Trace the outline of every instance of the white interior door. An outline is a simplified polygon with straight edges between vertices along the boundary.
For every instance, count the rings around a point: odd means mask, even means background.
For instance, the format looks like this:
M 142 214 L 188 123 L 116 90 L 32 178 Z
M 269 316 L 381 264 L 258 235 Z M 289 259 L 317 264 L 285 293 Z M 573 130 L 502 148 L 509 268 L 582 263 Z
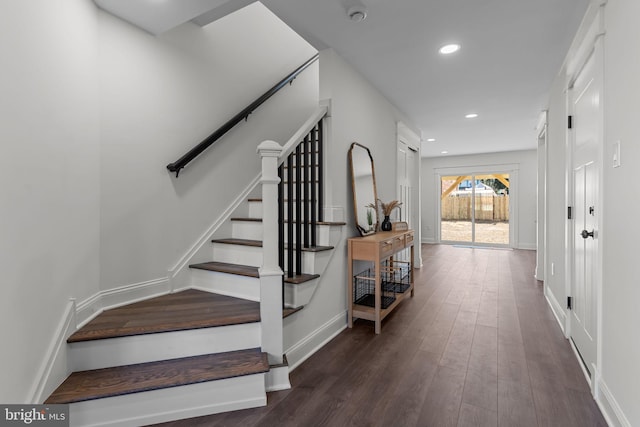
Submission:
M 418 223 L 416 216 L 417 214 L 416 203 L 417 187 L 416 183 L 417 177 L 415 164 L 417 159 L 417 152 L 401 140 L 399 140 L 397 158 L 397 198 L 402 204 L 398 212 L 398 220 L 407 222 L 410 229 L 416 230 Z M 399 257 L 406 262 L 410 252 L 406 251 L 407 252 Z M 417 266 L 419 260 L 414 260 Z
M 601 105 L 602 85 L 598 75 L 597 62 L 598 55 L 592 54 L 576 78 L 572 89 L 573 125 L 573 150 L 572 157 L 573 191 L 573 206 L 572 243 L 573 249 L 571 293 L 572 303 L 570 318 L 570 326 L 571 336 L 588 370 L 592 374 L 596 365 L 597 353 L 597 337 L 598 236 L 599 194 L 598 190 L 599 176 L 599 147 L 601 143 Z
M 398 197 L 402 204 L 399 213 L 399 219 L 408 223 L 410 228 L 415 228 L 415 218 L 414 199 L 413 195 L 415 189 L 414 185 L 415 153 L 411 148 L 404 144 L 399 144 L 397 160 L 398 182 Z

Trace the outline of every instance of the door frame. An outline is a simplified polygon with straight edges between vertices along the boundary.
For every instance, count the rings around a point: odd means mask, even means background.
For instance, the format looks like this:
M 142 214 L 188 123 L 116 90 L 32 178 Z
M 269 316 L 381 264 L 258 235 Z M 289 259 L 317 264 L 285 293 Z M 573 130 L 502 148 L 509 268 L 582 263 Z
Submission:
M 545 282 L 547 262 L 546 246 L 547 238 L 547 210 L 546 206 L 547 194 L 547 154 L 548 150 L 547 125 L 547 112 L 546 110 L 541 113 L 537 127 L 538 140 L 537 149 L 538 160 L 537 175 L 537 204 L 536 241 L 536 266 L 534 275 L 537 280 Z
M 399 187 L 399 171 L 397 168 L 399 153 L 401 146 L 405 146 L 415 152 L 412 182 L 415 184 L 412 191 L 413 203 L 413 215 L 416 220 L 414 227 L 415 241 L 422 242 L 422 238 L 421 191 L 421 137 L 405 124 L 402 122 L 397 122 L 396 143 L 396 160 L 395 164 L 396 168 L 396 192 Z M 414 253 L 414 267 L 421 268 L 423 264 L 421 245 L 420 243 L 415 246 Z M 397 194 L 397 199 L 400 200 L 400 194 Z
M 494 164 L 492 165 L 482 165 L 459 167 L 447 167 L 434 169 L 434 175 L 436 183 L 434 188 L 441 189 L 441 178 L 444 176 L 459 176 L 484 175 L 493 173 L 504 174 L 509 174 L 510 189 L 509 194 L 509 244 L 496 246 L 497 245 L 472 243 L 476 247 L 501 247 L 518 248 L 519 243 L 518 240 L 518 180 L 519 164 Z M 441 194 L 439 189 L 436 195 L 435 213 L 436 223 L 435 238 L 436 242 L 442 243 L 441 234 Z
M 599 119 L 600 123 L 597 156 L 595 163 L 598 169 L 597 195 L 600 206 L 597 229 L 600 242 L 603 236 L 603 198 L 604 142 L 605 138 L 604 121 L 604 42 L 604 11 L 605 3 L 591 11 L 591 23 L 586 26 L 579 43 L 575 48 L 567 62 L 567 69 L 566 102 L 568 115 L 573 117 L 573 84 L 591 56 L 595 56 L 596 79 L 599 79 L 601 89 Z M 601 377 L 602 347 L 602 270 L 603 264 L 602 243 L 599 243 L 595 261 L 594 287 L 597 299 L 596 304 L 596 360 L 590 374 L 585 368 L 581 357 L 572 339 L 571 326 L 571 314 L 569 308 L 565 306 L 565 337 L 569 340 L 591 390 L 593 396 L 598 396 Z M 573 219 L 567 219 L 565 230 L 565 288 L 566 296 L 572 296 L 573 284 L 574 252 Z M 566 206 L 572 206 L 574 200 L 575 184 L 573 179 L 574 143 L 575 134 L 568 128 L 567 133 L 565 174 L 567 184 L 565 196 Z

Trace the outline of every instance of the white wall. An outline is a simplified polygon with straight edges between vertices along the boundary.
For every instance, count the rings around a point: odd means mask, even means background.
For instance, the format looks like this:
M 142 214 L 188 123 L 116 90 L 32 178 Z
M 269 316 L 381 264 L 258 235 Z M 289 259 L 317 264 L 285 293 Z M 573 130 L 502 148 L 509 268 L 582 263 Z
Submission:
M 256 147 L 264 138 L 284 142 L 318 105 L 318 64 L 314 65 L 255 112 L 207 153 L 186 168 L 177 180 L 165 167 L 317 52 L 259 3 L 203 29 L 189 23 L 157 38 L 101 11 L 90 0 L 11 0 L 0 2 L 0 103 L 2 122 L 0 132 L 2 236 L 0 240 L 4 277 L 0 302 L 1 360 L 0 403 L 25 403 L 37 398 L 43 387 L 42 378 L 49 378 L 46 388 L 66 375 L 64 344 L 55 359 L 55 346 L 65 334 L 68 320 L 73 327 L 69 298 L 82 302 L 101 292 L 121 286 L 161 279 L 201 236 L 233 199 L 259 173 Z M 52 368 L 50 377 L 43 371 Z
M 327 204 L 344 208 L 346 224 L 343 234 L 343 239 L 337 246 L 331 262 L 323 275 L 311 302 L 301 311 L 295 315 L 295 323 L 286 329 L 285 350 L 320 328 L 332 319 L 341 316 L 339 324 L 346 326 L 346 285 L 347 263 L 346 238 L 358 235 L 355 225 L 348 160 L 348 151 L 352 142 L 358 142 L 368 147 L 374 159 L 378 196 L 382 200 L 388 201 L 396 198 L 396 144 L 397 122 L 412 123 L 400 112 L 375 88 L 358 73 L 333 50 L 327 49 L 320 52 L 320 95 L 322 99 L 331 99 L 331 133 L 328 137 L 328 144 L 325 160 L 329 169 L 327 187 Z
M 97 86 L 97 13 L 93 3 L 83 0 L 9 0 L 0 2 L 0 115 L 2 122 L 0 126 L 0 219 L 0 268 L 3 273 L 0 303 L 0 340 L 1 344 L 0 403 L 24 403 L 33 395 L 32 387 L 69 298 L 73 296 L 82 299 L 97 292 L 99 285 L 99 149 Z
M 511 188 L 510 193 L 513 199 L 517 199 L 517 230 L 517 247 L 525 249 L 536 249 L 536 205 L 537 165 L 537 154 L 535 150 L 518 151 L 462 156 L 450 156 L 434 158 L 422 158 L 422 240 L 428 242 L 435 242 L 438 224 L 437 202 L 440 195 L 439 181 L 437 179 L 437 169 L 450 168 L 470 171 L 495 167 L 497 169 L 504 168 L 504 165 L 515 165 L 517 169 L 517 188 Z M 536 140 L 537 136 L 532 130 L 532 140 Z
M 640 339 L 637 328 L 640 323 L 640 282 L 638 278 L 638 245 L 640 234 L 637 224 L 640 210 L 640 200 L 634 184 L 637 180 L 640 160 L 640 130 L 637 119 L 638 103 L 640 96 L 640 50 L 624 48 L 640 40 L 640 27 L 637 22 L 640 15 L 640 3 L 636 0 L 617 0 L 608 2 L 605 11 L 605 91 L 604 98 L 605 118 L 603 216 L 604 224 L 600 234 L 603 256 L 603 282 L 602 379 L 631 425 L 640 425 L 640 406 L 637 401 L 640 394 Z M 615 141 L 621 141 L 622 164 L 620 168 L 612 168 L 612 146 Z
M 317 52 L 259 3 L 257 2 L 204 28 L 187 23 L 157 38 L 106 13 L 100 13 L 100 51 L 102 118 L 101 181 L 101 288 L 106 289 L 166 277 L 169 269 L 198 239 L 258 173 L 260 163 L 255 149 L 262 140 L 271 139 L 284 143 L 318 106 L 318 65 L 314 65 L 252 114 L 247 122 L 240 125 L 183 170 L 178 179 L 164 168 Z

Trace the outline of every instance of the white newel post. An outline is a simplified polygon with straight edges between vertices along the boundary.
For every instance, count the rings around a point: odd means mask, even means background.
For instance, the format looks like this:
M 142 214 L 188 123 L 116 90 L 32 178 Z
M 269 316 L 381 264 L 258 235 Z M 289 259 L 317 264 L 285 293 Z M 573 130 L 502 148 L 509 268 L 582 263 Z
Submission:
M 262 165 L 262 189 L 263 253 L 263 264 L 259 270 L 260 282 L 260 303 L 262 338 L 262 351 L 268 352 L 270 365 L 283 363 L 283 325 L 282 310 L 283 306 L 282 293 L 282 282 L 283 272 L 279 265 L 278 254 L 278 185 L 280 181 L 278 174 L 278 159 L 282 151 L 282 147 L 274 141 L 264 141 L 259 145 L 257 150 L 261 157 Z

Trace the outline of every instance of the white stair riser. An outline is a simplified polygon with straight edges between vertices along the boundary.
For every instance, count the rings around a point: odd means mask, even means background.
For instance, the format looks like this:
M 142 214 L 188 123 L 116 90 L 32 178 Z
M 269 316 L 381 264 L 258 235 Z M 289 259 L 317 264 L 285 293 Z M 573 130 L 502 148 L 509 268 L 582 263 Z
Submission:
M 161 333 L 70 343 L 68 348 L 70 367 L 73 371 L 80 371 L 184 357 L 260 347 L 261 343 L 261 328 L 259 322 L 244 324 Z
M 197 289 L 224 295 L 255 301 L 260 301 L 260 285 L 259 278 L 250 277 L 198 269 L 191 269 L 191 287 Z
M 327 251 L 314 252 L 302 251 L 302 272 L 309 274 L 321 274 L 326 267 L 331 257 L 332 251 L 327 250 Z M 289 257 L 285 257 L 285 271 L 289 271 L 288 258 Z M 295 253 L 294 255 L 294 264 L 295 262 Z
M 297 308 L 308 304 L 314 294 L 319 278 L 299 284 L 295 284 L 285 283 L 285 306 L 292 308 Z
M 262 247 L 257 247 L 231 244 L 213 243 L 213 261 L 222 262 L 260 267 L 262 264 Z
M 320 246 L 333 246 L 337 245 L 340 239 L 342 232 L 342 226 L 326 225 L 318 225 L 317 233 L 317 244 Z
M 232 238 L 255 240 L 263 240 L 263 226 L 262 222 L 250 221 L 245 221 L 237 220 L 232 222 Z
M 251 218 L 262 218 L 263 206 L 261 201 L 249 201 L 248 204 L 248 217 Z
M 220 380 L 106 398 L 70 404 L 70 414 L 71 426 L 140 426 L 237 410 L 262 406 L 266 406 L 265 373 Z

